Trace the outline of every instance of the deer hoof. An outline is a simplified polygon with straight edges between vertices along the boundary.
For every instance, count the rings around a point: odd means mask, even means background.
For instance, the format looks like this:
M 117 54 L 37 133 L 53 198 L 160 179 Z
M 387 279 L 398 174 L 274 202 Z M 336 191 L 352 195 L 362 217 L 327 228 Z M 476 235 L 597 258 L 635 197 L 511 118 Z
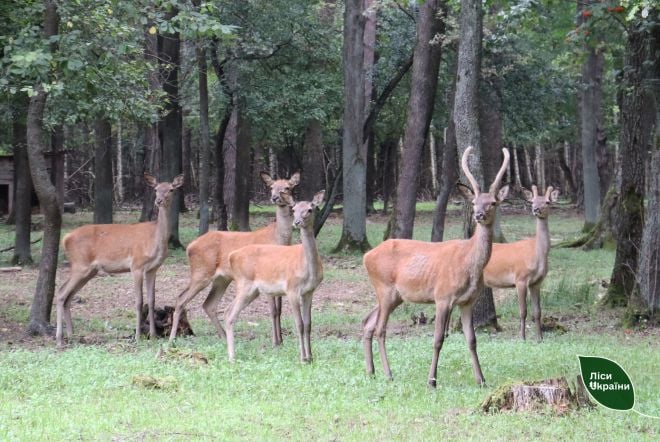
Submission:
M 435 389 L 437 385 L 436 381 L 437 380 L 433 378 L 428 380 L 428 387 L 433 388 Z

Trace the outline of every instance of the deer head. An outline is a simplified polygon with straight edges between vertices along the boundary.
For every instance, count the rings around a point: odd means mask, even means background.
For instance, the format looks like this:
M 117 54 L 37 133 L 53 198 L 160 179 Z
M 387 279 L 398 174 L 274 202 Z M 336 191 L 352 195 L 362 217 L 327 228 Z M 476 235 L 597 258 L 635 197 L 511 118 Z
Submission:
M 291 196 L 285 193 L 281 193 L 281 198 L 290 206 L 292 207 L 293 215 L 293 226 L 297 228 L 303 228 L 307 227 L 313 222 L 315 209 L 324 201 L 325 190 L 321 190 L 314 195 L 312 201 L 301 201 L 296 203 Z
M 154 189 L 156 194 L 155 201 L 155 205 L 160 208 L 161 207 L 166 208 L 170 206 L 172 199 L 174 190 L 182 186 L 184 178 L 183 174 L 176 176 L 171 183 L 165 182 L 158 183 L 155 177 L 149 174 L 145 173 L 144 178 L 147 185 Z
M 526 200 L 532 204 L 532 212 L 535 217 L 542 219 L 546 219 L 549 214 L 551 203 L 557 202 L 559 195 L 559 190 L 554 190 L 552 186 L 548 187 L 544 195 L 538 195 L 537 186 L 533 185 L 531 193 L 528 189 L 523 189 Z
M 289 179 L 281 179 L 273 180 L 271 176 L 266 172 L 261 172 L 260 175 L 265 185 L 269 187 L 271 191 L 271 202 L 280 206 L 285 206 L 289 204 L 282 199 L 281 195 L 284 194 L 292 195 L 293 188 L 299 184 L 300 180 L 300 176 L 299 172 L 295 172 Z
M 476 222 L 485 226 L 490 226 L 495 219 L 496 207 L 507 197 L 509 190 L 508 184 L 499 189 L 501 182 L 509 163 L 509 153 L 507 149 L 502 149 L 504 159 L 501 167 L 495 179 L 491 185 L 487 193 L 482 193 L 478 184 L 468 167 L 468 157 L 473 148 L 471 145 L 465 151 L 462 157 L 461 166 L 466 176 L 472 187 L 472 189 L 462 184 L 458 184 L 458 189 L 468 201 L 472 201 L 474 217 Z

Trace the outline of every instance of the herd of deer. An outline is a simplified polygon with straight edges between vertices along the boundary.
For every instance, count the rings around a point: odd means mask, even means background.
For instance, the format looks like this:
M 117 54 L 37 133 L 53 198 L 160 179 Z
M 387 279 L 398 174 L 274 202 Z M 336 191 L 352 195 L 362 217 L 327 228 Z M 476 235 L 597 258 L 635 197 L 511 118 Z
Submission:
M 377 305 L 363 320 L 363 339 L 367 373 L 374 374 L 372 344 L 374 333 L 378 340 L 381 360 L 386 377 L 392 378 L 385 347 L 386 328 L 389 315 L 402 302 L 435 303 L 436 308 L 433 358 L 427 384 L 435 387 L 438 360 L 453 307 L 460 307 L 463 331 L 470 351 L 474 375 L 478 384 L 485 383 L 476 351 L 476 340 L 472 320 L 472 308 L 484 284 L 494 288 L 517 288 L 520 313 L 520 336 L 525 339 L 526 295 L 530 291 L 537 336 L 541 340 L 540 286 L 548 270 L 547 260 L 550 240 L 547 221 L 550 203 L 557 200 L 558 192 L 550 187 L 541 196 L 534 185 L 531 192 L 524 190 L 537 221 L 535 237 L 507 244 L 493 244 L 493 223 L 498 205 L 508 194 L 508 186 L 499 187 L 509 162 L 509 151 L 503 148 L 504 160 L 494 181 L 487 192 L 483 192 L 467 166 L 471 147 L 467 147 L 461 161 L 461 166 L 472 188 L 459 184 L 459 189 L 473 205 L 476 230 L 471 239 L 433 243 L 401 239 L 389 239 L 364 255 L 364 265 L 376 293 Z M 312 362 L 310 337 L 312 295 L 323 278 L 323 269 L 314 234 L 314 209 L 323 201 L 324 191 L 318 192 L 311 201 L 294 201 L 291 193 L 301 178 L 297 172 L 288 179 L 273 180 L 265 171 L 260 176 L 271 192 L 271 202 L 276 205 L 276 222 L 254 232 L 213 231 L 200 236 L 187 247 L 191 281 L 178 296 L 173 316 L 170 342 L 174 341 L 183 309 L 204 287 L 211 286 L 202 307 L 222 339 L 226 338 L 229 360 L 235 360 L 234 326 L 240 312 L 261 294 L 266 295 L 270 305 L 273 345 L 282 344 L 280 320 L 282 296 L 286 296 L 292 308 L 299 342 L 301 362 Z M 158 183 L 154 177 L 145 174 L 146 183 L 155 190 L 158 221 L 127 225 L 88 225 L 77 228 L 64 237 L 63 244 L 71 266 L 69 277 L 57 292 L 57 317 L 56 340 L 58 348 L 63 348 L 63 323 L 70 338 L 73 333 L 71 302 L 74 294 L 100 271 L 108 273 L 131 272 L 134 282 L 136 318 L 135 339 L 140 337 L 143 281 L 146 281 L 150 337 L 155 338 L 154 314 L 156 273 L 166 257 L 169 236 L 168 213 L 174 192 L 184 182 L 181 174 L 170 183 Z M 231 281 L 236 281 L 236 294 L 225 315 L 225 331 L 216 314 L 217 307 Z M 293 226 L 300 229 L 301 244 L 290 246 Z

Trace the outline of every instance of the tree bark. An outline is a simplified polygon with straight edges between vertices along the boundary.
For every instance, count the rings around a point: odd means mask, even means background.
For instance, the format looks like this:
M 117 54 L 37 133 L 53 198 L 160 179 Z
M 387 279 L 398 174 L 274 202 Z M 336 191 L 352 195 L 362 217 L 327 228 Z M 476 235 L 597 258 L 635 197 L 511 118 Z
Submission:
M 364 89 L 365 97 L 364 103 L 365 103 L 364 115 L 368 115 L 372 101 L 375 102 L 376 98 L 376 88 L 374 79 L 376 74 L 375 70 L 376 54 L 375 50 L 376 42 L 376 21 L 377 15 L 375 10 L 372 6 L 374 0 L 364 0 L 365 20 L 366 18 L 363 39 L 364 44 L 363 61 L 363 67 L 365 71 L 365 85 Z M 375 135 L 373 130 L 368 133 L 364 132 L 367 156 L 366 186 L 366 207 L 367 213 L 374 213 L 375 188 L 374 184 L 375 166 Z
M 48 150 L 48 146 L 44 141 L 46 137 L 42 126 L 47 96 L 40 83 L 34 87 L 35 94 L 30 100 L 27 119 L 27 140 L 30 171 L 34 187 L 37 194 L 44 217 L 44 224 L 41 257 L 34 298 L 30 308 L 27 332 L 32 335 L 43 335 L 51 332 L 50 317 L 54 293 L 62 221 L 61 204 L 58 193 L 50 178 L 45 154 Z M 56 35 L 59 23 L 56 2 L 52 0 L 44 0 L 44 7 L 43 37 L 47 40 Z M 51 42 L 51 52 L 56 49 Z
M 93 222 L 96 224 L 111 224 L 113 221 L 113 185 L 111 123 L 104 117 L 100 117 L 95 124 L 95 142 L 94 165 L 95 174 L 94 187 L 95 191 L 94 212 Z
M 157 177 L 161 177 L 160 167 L 162 154 L 159 133 L 159 123 L 146 123 L 143 128 L 145 136 L 145 146 L 144 165 L 143 172 L 147 172 Z M 148 22 L 144 35 L 145 42 L 144 57 L 147 63 L 151 68 L 148 73 L 147 78 L 151 95 L 155 96 L 157 92 L 162 88 L 157 61 L 158 59 L 158 39 L 157 35 L 151 34 L 148 30 L 153 24 L 153 22 Z M 142 193 L 143 197 L 142 210 L 140 217 L 141 222 L 148 221 L 152 219 L 154 213 L 153 198 L 153 194 L 148 186 L 144 185 L 144 180 L 140 178 L 140 188 L 144 189 Z
M 319 120 L 313 119 L 308 122 L 305 132 L 304 139 L 304 154 L 302 160 L 302 169 L 301 182 L 298 190 L 299 198 L 305 201 L 310 201 L 316 192 L 324 188 L 325 182 L 325 176 L 322 126 Z
M 454 190 L 459 177 L 459 170 L 455 132 L 453 119 L 453 115 L 450 115 L 449 123 L 446 133 L 446 141 L 443 147 L 442 170 L 440 188 L 438 193 L 434 215 L 431 238 L 431 242 L 440 242 L 444 240 L 444 235 L 447 205 L 451 194 Z
M 600 181 L 597 160 L 597 135 L 599 124 L 602 119 L 602 77 L 604 58 L 602 50 L 590 46 L 586 48 L 587 54 L 582 69 L 580 100 L 581 133 L 582 155 L 584 199 L 585 218 L 584 231 L 590 230 L 597 222 L 600 215 L 601 196 Z M 590 1 L 585 5 L 583 1 L 578 0 L 578 26 L 585 20 L 580 11 L 589 5 Z
M 197 48 L 198 83 L 200 122 L 199 170 L 199 223 L 198 234 L 202 235 L 208 231 L 209 227 L 209 209 L 210 163 L 211 157 L 210 153 L 209 110 L 208 77 L 207 69 L 206 48 L 204 43 L 200 41 Z
M 344 95 L 345 99 L 343 117 L 342 158 L 343 186 L 343 221 L 342 234 L 336 250 L 343 249 L 365 251 L 370 247 L 366 236 L 366 168 L 367 154 L 363 131 L 365 106 L 364 102 L 365 94 L 364 88 L 365 82 L 363 41 L 365 25 L 365 18 L 363 14 L 363 0 L 346 0 L 344 15 L 343 67 L 344 81 Z
M 179 84 L 178 75 L 180 67 L 180 45 L 179 32 L 159 35 L 158 41 L 163 92 L 166 94 L 167 99 L 164 111 L 165 116 L 160 129 L 160 135 L 163 154 L 159 180 L 170 182 L 176 176 L 182 173 L 182 115 L 179 94 Z M 169 214 L 170 237 L 169 243 L 172 248 L 183 248 L 179 238 L 179 216 L 181 209 L 181 199 L 175 194 Z M 165 15 L 165 20 L 171 20 L 179 13 L 175 7 Z
M 609 305 L 625 305 L 639 293 L 636 278 L 638 267 L 638 254 L 640 249 L 644 224 L 644 186 L 646 153 L 650 146 L 655 118 L 654 98 L 644 83 L 645 77 L 645 65 L 655 57 L 655 48 L 649 48 L 646 27 L 636 20 L 629 26 L 625 60 L 624 78 L 622 84 L 620 150 L 618 162 L 620 169 L 617 187 L 618 201 L 617 201 L 614 231 L 617 247 L 615 261 L 607 293 L 604 302 Z
M 391 238 L 412 238 L 415 215 L 415 207 L 419 177 L 420 164 L 426 144 L 434 106 L 441 53 L 441 43 L 435 40 L 436 35 L 444 33 L 444 18 L 446 14 L 446 5 L 440 0 L 428 0 L 421 6 L 417 22 L 417 35 L 412 68 L 411 88 L 404 138 L 404 147 L 401 172 L 397 188 L 394 221 L 390 234 Z
M 482 14 L 482 3 L 478 0 L 461 0 L 460 30 L 457 66 L 456 94 L 454 104 L 454 119 L 458 154 L 460 158 L 468 146 L 474 146 L 473 153 L 470 157 L 469 168 L 480 185 L 485 189 L 484 171 L 482 159 L 481 135 L 479 125 L 479 104 L 478 95 L 481 70 Z M 473 311 L 473 321 L 475 327 L 479 327 L 491 325 L 497 328 L 497 321 L 493 298 L 491 289 L 486 288 L 483 293 L 476 301 Z M 473 229 L 472 210 L 470 204 L 465 204 L 464 217 L 464 229 L 465 237 L 469 238 L 472 234 Z
M 250 180 L 251 172 L 251 145 L 250 124 L 242 110 L 243 106 L 239 106 L 238 110 L 236 136 L 236 157 L 235 180 L 235 197 L 232 218 L 232 222 L 236 228 L 231 230 L 250 231 L 249 220 Z
M 656 318 L 660 309 L 660 173 L 652 173 L 650 177 L 648 210 L 648 214 L 643 232 L 642 243 L 639 255 L 639 262 L 638 279 L 643 310 L 647 311 L 652 318 Z M 651 156 L 651 170 L 656 171 L 660 170 L 660 150 L 656 147 Z
M 115 201 L 119 204 L 123 203 L 124 197 L 123 172 L 124 167 L 123 163 L 123 147 L 122 124 L 120 118 L 117 122 L 117 127 L 116 144 L 117 148 L 116 157 L 116 165 L 115 194 Z
M 33 261 L 30 244 L 31 234 L 32 186 L 28 157 L 26 134 L 26 113 L 29 102 L 27 98 L 19 103 L 19 107 L 13 118 L 14 171 L 16 179 L 16 186 L 14 194 L 15 201 L 13 210 L 15 218 L 15 229 L 16 233 L 14 247 L 14 253 L 11 261 L 13 265 L 31 265 Z

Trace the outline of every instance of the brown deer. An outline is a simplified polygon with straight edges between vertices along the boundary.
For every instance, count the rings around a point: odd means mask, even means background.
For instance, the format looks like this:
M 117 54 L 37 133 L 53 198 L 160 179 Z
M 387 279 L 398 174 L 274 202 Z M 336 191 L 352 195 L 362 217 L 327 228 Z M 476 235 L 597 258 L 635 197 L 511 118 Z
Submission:
M 234 324 L 240 312 L 260 294 L 275 297 L 287 296 L 293 311 L 300 344 L 300 357 L 302 362 L 312 362 L 312 357 L 310 337 L 311 325 L 311 305 L 314 291 L 323 279 L 323 270 L 314 235 L 314 209 L 323 201 L 324 191 L 319 191 L 311 202 L 303 201 L 294 204 L 293 199 L 287 194 L 281 195 L 293 208 L 293 225 L 300 229 L 301 244 L 289 246 L 275 245 L 250 245 L 231 253 L 229 257 L 230 264 L 236 283 L 236 297 L 225 317 L 228 355 L 231 362 L 235 359 L 234 340 Z
M 508 149 L 503 149 L 504 161 L 488 193 L 481 193 L 478 183 L 468 169 L 468 157 L 472 149 L 471 145 L 465 151 L 461 162 L 462 168 L 474 191 L 471 197 L 477 226 L 474 235 L 468 240 L 456 240 L 434 243 L 402 239 L 389 239 L 365 254 L 363 259 L 369 278 L 375 289 L 378 306 L 367 315 L 363 322 L 363 340 L 367 374 L 374 374 L 372 343 L 374 330 L 378 339 L 381 362 L 386 376 L 392 379 L 385 346 L 387 321 L 393 310 L 403 302 L 420 303 L 435 303 L 436 311 L 433 358 L 428 377 L 428 384 L 435 388 L 438 360 L 445 336 L 445 326 L 454 305 L 460 306 L 463 331 L 471 354 L 473 371 L 477 384 L 484 384 L 484 379 L 478 359 L 472 317 L 473 306 L 483 287 L 483 270 L 490 256 L 493 236 L 492 228 L 497 206 L 508 192 L 508 185 L 498 191 L 509 161 Z M 466 186 L 459 186 L 462 192 L 471 193 Z
M 559 195 L 559 190 L 553 190 L 552 186 L 548 187 L 544 195 L 538 195 L 536 186 L 532 186 L 532 192 L 524 188 L 524 193 L 527 199 L 532 205 L 532 212 L 536 219 L 536 236 L 511 243 L 501 244 L 493 244 L 491 257 L 484 270 L 484 280 L 486 285 L 493 288 L 516 288 L 518 297 L 520 316 L 520 337 L 525 340 L 525 324 L 527 312 L 526 299 L 527 292 L 529 289 L 533 310 L 533 319 L 535 323 L 538 341 L 542 340 L 540 294 L 541 285 L 548 271 L 548 256 L 550 245 L 550 237 L 548 227 L 548 219 L 551 203 L 556 201 Z
M 249 244 L 276 244 L 287 245 L 291 243 L 292 229 L 292 219 L 291 208 L 284 196 L 291 196 L 293 188 L 299 184 L 300 176 L 297 171 L 288 179 L 273 180 L 267 172 L 261 172 L 262 181 L 271 189 L 271 202 L 276 204 L 276 222 L 253 232 L 239 232 L 217 231 L 208 232 L 195 240 L 186 248 L 190 269 L 190 280 L 186 288 L 178 295 L 169 342 L 171 343 L 176 337 L 177 327 L 182 310 L 199 292 L 212 283 L 212 286 L 203 305 L 203 309 L 215 327 L 219 337 L 224 339 L 226 334 L 216 314 L 217 307 L 233 278 L 228 259 L 230 253 Z M 281 301 L 269 298 L 273 332 L 273 345 L 279 345 L 282 341 L 280 321 Z
M 59 290 L 56 297 L 57 313 L 56 341 L 59 348 L 63 347 L 62 322 L 66 324 L 67 333 L 70 338 L 73 334 L 73 326 L 71 316 L 71 302 L 75 294 L 100 271 L 112 274 L 117 273 L 131 272 L 134 281 L 136 320 L 135 340 L 140 339 L 141 313 L 143 298 L 142 285 L 145 280 L 148 300 L 150 338 L 156 338 L 156 331 L 154 317 L 155 295 L 155 280 L 157 271 L 167 256 L 170 232 L 168 215 L 175 190 L 183 185 L 183 175 L 178 175 L 171 183 L 165 182 L 158 183 L 152 175 L 144 174 L 145 182 L 154 189 L 156 194 L 154 205 L 158 207 L 158 221 L 126 225 L 114 224 L 94 224 L 82 226 L 67 234 L 63 240 L 63 245 L 71 267 L 69 276 Z

